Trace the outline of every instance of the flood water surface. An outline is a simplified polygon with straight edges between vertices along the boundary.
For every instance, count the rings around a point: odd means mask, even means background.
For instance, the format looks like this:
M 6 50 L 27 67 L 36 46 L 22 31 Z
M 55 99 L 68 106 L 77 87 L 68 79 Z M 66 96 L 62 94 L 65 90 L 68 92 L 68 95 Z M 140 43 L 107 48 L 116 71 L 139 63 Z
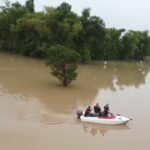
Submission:
M 35 59 L 0 53 L 0 149 L 5 150 L 78 150 L 76 149 L 89 150 L 93 149 L 97 150 L 101 149 L 106 150 L 112 149 L 119 150 L 134 150 L 149 149 L 150 145 L 149 141 L 150 137 L 149 131 L 150 125 L 150 117 L 147 116 L 150 114 L 150 62 L 102 62 L 90 65 L 80 65 L 78 68 L 78 77 L 69 87 L 65 88 L 60 85 L 58 80 L 53 77 L 50 73 L 50 68 L 46 66 L 44 61 Z M 102 108 L 108 102 L 112 112 L 119 113 L 133 119 L 126 125 L 118 125 L 114 126 L 83 123 L 77 119 L 75 114 L 77 109 L 84 109 L 89 105 L 93 105 L 97 102 L 99 102 Z

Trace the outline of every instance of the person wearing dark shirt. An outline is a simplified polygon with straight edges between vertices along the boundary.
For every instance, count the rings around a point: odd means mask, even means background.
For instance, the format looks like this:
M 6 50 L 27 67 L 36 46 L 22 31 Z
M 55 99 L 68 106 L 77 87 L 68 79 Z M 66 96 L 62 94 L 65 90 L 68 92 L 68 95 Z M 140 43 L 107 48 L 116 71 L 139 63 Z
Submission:
M 104 107 L 104 116 L 107 117 L 108 115 L 109 109 L 109 105 L 107 103 Z
M 91 110 L 91 106 L 88 106 L 88 108 L 86 108 L 84 116 L 87 117 L 85 116 L 90 116 Z
M 99 103 L 96 103 L 95 107 L 94 105 L 94 110 L 95 116 L 101 116 L 101 109 L 99 105 Z

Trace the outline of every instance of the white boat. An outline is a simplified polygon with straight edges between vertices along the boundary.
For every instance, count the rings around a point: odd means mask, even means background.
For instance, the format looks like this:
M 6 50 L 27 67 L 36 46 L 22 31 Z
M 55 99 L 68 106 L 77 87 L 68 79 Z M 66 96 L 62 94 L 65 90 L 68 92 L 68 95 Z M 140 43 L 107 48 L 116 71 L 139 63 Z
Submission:
M 109 113 L 110 114 L 106 117 L 101 116 L 103 117 L 86 116 L 86 118 L 83 114 L 79 117 L 81 121 L 86 122 L 96 123 L 101 124 L 108 124 L 112 125 L 123 124 L 127 123 L 129 120 L 132 120 L 128 118 L 120 115 Z

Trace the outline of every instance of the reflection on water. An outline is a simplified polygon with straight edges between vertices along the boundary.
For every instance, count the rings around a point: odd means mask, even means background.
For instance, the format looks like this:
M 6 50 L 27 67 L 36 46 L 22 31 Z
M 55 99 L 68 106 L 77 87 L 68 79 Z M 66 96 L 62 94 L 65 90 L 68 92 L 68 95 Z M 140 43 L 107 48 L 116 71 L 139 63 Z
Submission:
M 80 65 L 78 69 L 78 78 L 67 88 L 60 86 L 58 81 L 50 74 L 50 69 L 46 67 L 44 61 L 35 59 L 0 53 L 0 133 L 0 148 L 4 150 L 34 150 L 32 149 L 40 150 L 42 149 L 47 150 L 51 149 L 56 150 L 60 149 L 65 150 L 75 150 L 77 149 L 88 150 L 94 147 L 95 150 L 102 148 L 105 150 L 112 148 L 118 150 L 131 149 L 141 150 L 142 149 L 148 149 L 150 136 L 147 131 L 150 125 L 150 119 L 146 117 L 150 109 L 149 93 L 150 87 L 150 76 L 149 72 L 150 68 L 150 62 L 102 62 L 91 65 Z M 111 126 L 88 124 L 83 124 L 78 121 L 76 122 L 75 113 L 78 108 L 84 109 L 88 105 L 94 105 L 98 100 L 102 108 L 104 104 L 109 103 L 112 111 L 134 119 L 133 124 L 134 130 L 129 130 L 128 126 Z M 101 140 L 96 136 L 100 135 Z M 139 143 L 138 140 L 143 141 Z M 117 146 L 114 145 L 115 141 Z M 87 144 L 90 143 L 91 147 Z M 136 145 L 137 142 L 140 145 Z
M 85 133 L 89 133 L 93 136 L 98 135 L 96 134 L 101 134 L 103 136 L 108 132 L 112 130 L 117 131 L 129 130 L 130 128 L 126 125 L 125 124 L 121 125 L 109 125 L 95 124 L 91 123 L 93 124 L 87 123 L 82 123 L 82 127 Z
M 53 112 L 52 112 L 49 110 L 44 106 L 43 105 L 40 100 L 39 100 L 34 97 L 27 95 L 29 96 L 24 96 L 18 93 L 19 94 L 10 94 L 9 91 L 4 90 L 4 92 L 1 87 L 0 96 L 0 118 L 3 119 L 8 120 L 13 118 L 14 119 L 17 121 L 31 121 L 42 122 L 46 124 L 47 125 L 64 123 L 65 119 L 64 117 L 59 116 Z M 52 114 L 54 115 L 51 115 Z

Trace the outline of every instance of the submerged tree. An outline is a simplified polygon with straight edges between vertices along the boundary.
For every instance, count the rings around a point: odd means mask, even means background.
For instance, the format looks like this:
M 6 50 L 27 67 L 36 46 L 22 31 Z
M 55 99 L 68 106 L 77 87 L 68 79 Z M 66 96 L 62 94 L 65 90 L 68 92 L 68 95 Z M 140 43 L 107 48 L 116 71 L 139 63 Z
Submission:
M 77 64 L 80 60 L 80 56 L 77 52 L 66 47 L 61 45 L 58 45 L 54 46 L 49 49 L 48 56 L 47 65 L 50 66 L 52 71 L 51 70 L 52 75 L 53 75 L 59 79 L 63 86 L 68 86 L 72 81 L 76 79 L 77 75 L 76 68 L 77 70 Z

